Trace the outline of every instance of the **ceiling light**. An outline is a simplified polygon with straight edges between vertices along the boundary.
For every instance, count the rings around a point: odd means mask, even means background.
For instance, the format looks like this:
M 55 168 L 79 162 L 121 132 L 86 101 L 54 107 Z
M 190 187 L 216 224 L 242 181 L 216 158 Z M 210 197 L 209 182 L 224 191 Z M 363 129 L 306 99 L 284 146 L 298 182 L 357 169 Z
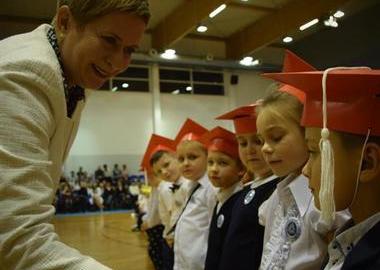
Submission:
M 127 83 L 123 83 L 122 86 L 124 88 L 128 88 L 129 86 L 129 84 Z
M 118 87 L 116 86 L 111 89 L 112 92 L 116 92 L 118 89 Z
M 244 57 L 242 60 L 241 59 L 239 63 L 242 65 L 247 66 L 254 66 L 259 64 L 259 60 L 255 59 L 257 60 L 253 60 L 253 57 L 249 56 L 247 56 L 248 57 Z
M 203 25 L 199 25 L 197 28 L 197 31 L 202 33 L 207 31 L 208 30 L 207 26 Z
M 285 43 L 289 43 L 293 41 L 293 38 L 289 36 L 288 36 L 284 38 L 283 39 L 284 44 Z
M 301 28 L 298 28 L 302 31 L 318 23 L 319 21 L 319 19 L 313 19 L 313 20 L 308 22 L 305 24 L 299 27 Z
M 338 27 L 338 24 L 336 18 L 334 16 L 330 16 L 329 19 L 328 19 L 324 21 L 324 25 L 330 27 L 334 27 L 334 28 Z
M 180 91 L 181 90 L 177 89 L 173 91 L 172 90 L 172 94 L 176 94 L 176 95 L 180 93 Z
M 226 8 L 226 4 L 223 4 L 221 5 L 209 14 L 209 17 L 212 18 L 214 17 Z
M 344 16 L 345 14 L 345 13 L 339 10 L 335 12 L 333 16 L 336 18 L 340 18 Z
M 192 91 L 192 87 L 191 86 L 187 86 L 186 89 L 186 91 L 190 91 L 188 92 Z
M 161 57 L 167 59 L 175 59 L 176 57 L 176 51 L 173 49 L 169 49 L 165 50 L 165 52 L 161 54 Z
M 248 2 L 248 0 L 240 0 L 243 2 Z

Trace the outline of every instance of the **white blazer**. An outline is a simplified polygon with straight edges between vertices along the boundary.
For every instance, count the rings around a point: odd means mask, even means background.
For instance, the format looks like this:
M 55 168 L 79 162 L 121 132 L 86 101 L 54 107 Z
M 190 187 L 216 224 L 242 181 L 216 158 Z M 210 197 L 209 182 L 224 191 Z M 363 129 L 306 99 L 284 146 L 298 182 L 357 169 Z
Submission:
M 71 119 L 67 118 L 63 81 L 58 60 L 46 36 L 47 31 L 51 26 L 45 24 L 40 26 L 32 32 L 14 36 L 0 41 L 0 210 L 0 269 L 24 269 L 33 270 L 56 269 L 109 269 L 91 258 L 84 256 L 74 249 L 67 246 L 60 241 L 53 227 L 50 223 L 55 211 L 52 204 L 59 181 L 62 165 L 75 138 L 84 101 L 80 101 Z

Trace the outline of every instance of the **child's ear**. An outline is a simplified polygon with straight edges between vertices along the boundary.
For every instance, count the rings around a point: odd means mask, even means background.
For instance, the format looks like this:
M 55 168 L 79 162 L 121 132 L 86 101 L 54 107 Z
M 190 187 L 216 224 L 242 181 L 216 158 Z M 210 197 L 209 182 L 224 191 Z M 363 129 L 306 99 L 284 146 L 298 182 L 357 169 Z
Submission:
M 361 171 L 360 176 L 360 180 L 362 183 L 366 183 L 377 179 L 380 175 L 380 147 L 379 145 L 375 143 L 369 142 L 366 146 L 364 152 Z

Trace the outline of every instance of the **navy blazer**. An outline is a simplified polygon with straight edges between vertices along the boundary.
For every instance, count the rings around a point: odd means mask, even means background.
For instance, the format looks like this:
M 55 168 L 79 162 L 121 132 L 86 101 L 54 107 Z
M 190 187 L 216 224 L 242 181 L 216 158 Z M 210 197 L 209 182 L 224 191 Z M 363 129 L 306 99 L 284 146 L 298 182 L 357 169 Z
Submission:
M 259 224 L 258 217 L 258 210 L 262 203 L 269 198 L 275 189 L 278 182 L 278 178 L 255 188 L 254 187 L 255 193 L 253 199 L 247 204 L 244 203 L 247 194 L 252 190 L 250 186 L 245 187 L 239 195 L 234 206 L 230 224 L 223 248 L 223 252 L 221 258 L 219 270 L 251 270 L 258 269 L 260 265 L 263 247 L 264 227 Z
M 205 264 L 205 270 L 218 270 L 219 268 L 220 258 L 227 233 L 228 229 L 230 225 L 233 208 L 237 199 L 242 191 L 242 189 L 232 195 L 221 207 L 219 212 L 216 215 L 217 207 L 215 205 L 213 216 L 211 221 L 208 242 L 208 247 Z
M 359 241 L 353 248 L 351 252 L 347 256 L 341 269 L 344 270 L 380 270 L 380 221 L 375 226 L 370 229 Z

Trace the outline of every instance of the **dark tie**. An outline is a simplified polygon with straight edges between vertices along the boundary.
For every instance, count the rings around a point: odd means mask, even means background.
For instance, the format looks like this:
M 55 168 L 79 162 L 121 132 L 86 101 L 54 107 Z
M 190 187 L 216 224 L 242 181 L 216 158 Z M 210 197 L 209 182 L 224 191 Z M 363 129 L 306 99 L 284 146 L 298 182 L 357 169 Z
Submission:
M 170 187 L 169 187 L 172 192 L 172 193 L 176 193 L 174 192 L 179 189 L 181 185 L 173 183 Z
M 182 215 L 185 210 L 193 195 L 196 191 L 201 185 L 200 183 L 197 183 L 196 187 L 193 189 L 187 201 L 186 202 L 185 206 L 183 208 L 181 213 L 178 217 L 175 223 L 171 229 L 167 232 L 167 235 L 171 233 L 175 230 L 177 224 Z

